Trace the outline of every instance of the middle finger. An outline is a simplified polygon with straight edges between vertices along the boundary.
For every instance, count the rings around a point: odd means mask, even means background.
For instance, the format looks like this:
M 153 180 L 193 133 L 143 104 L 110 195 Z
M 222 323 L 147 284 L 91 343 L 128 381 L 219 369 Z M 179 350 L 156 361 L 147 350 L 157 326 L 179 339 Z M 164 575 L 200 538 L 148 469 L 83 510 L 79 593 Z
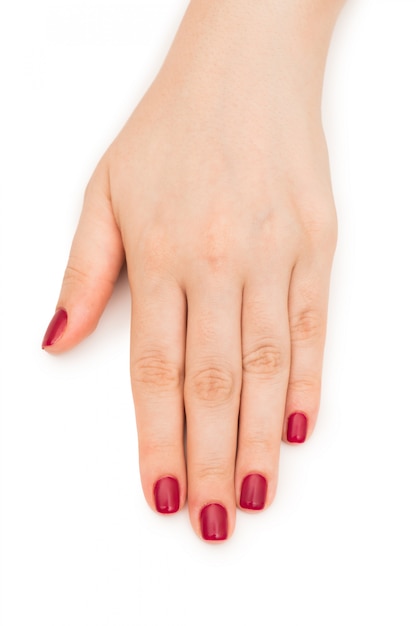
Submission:
M 205 540 L 224 540 L 232 533 L 235 519 L 234 477 L 238 418 L 241 383 L 241 331 L 240 327 L 242 288 L 236 277 L 206 272 L 195 276 L 187 291 L 188 303 L 188 314 L 184 397 L 187 423 L 187 453 L 189 510 L 192 525 L 197 533 Z

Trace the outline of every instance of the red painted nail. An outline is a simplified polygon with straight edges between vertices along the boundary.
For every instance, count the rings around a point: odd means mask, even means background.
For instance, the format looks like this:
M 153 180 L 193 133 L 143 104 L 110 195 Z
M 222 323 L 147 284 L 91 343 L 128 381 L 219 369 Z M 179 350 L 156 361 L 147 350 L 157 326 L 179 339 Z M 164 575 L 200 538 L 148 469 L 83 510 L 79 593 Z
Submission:
M 156 508 L 159 513 L 166 514 L 171 514 L 177 512 L 179 509 L 179 484 L 176 478 L 170 477 L 164 477 L 157 481 L 154 488 L 154 496 Z
M 267 490 L 267 481 L 262 475 L 256 474 L 252 474 L 245 477 L 242 484 L 241 490 L 240 505 L 242 508 L 254 510 L 262 510 L 265 505 Z
M 214 541 L 225 540 L 227 537 L 228 526 L 227 511 L 221 504 L 213 503 L 206 506 L 202 509 L 200 519 L 202 536 L 204 540 Z
M 64 332 L 66 327 L 68 318 L 67 313 L 64 309 L 57 310 L 50 323 L 45 334 L 42 344 L 42 348 L 48 347 L 53 345 L 60 339 Z
M 288 418 L 287 433 L 287 438 L 288 442 L 293 443 L 302 443 L 305 441 L 307 433 L 307 420 L 306 416 L 302 413 L 294 413 Z

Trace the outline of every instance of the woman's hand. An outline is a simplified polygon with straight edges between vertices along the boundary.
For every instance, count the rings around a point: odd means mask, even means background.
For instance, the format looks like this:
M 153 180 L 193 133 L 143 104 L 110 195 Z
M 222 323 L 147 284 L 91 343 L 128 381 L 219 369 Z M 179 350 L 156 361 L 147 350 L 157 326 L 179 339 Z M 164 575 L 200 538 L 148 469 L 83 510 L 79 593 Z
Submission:
M 301 444 L 311 434 L 318 414 L 330 268 L 336 241 L 336 221 L 320 114 L 321 83 L 328 43 L 337 9 L 313 8 L 314 2 L 195 1 L 191 4 L 161 72 L 127 124 L 101 160 L 87 188 L 84 207 L 72 248 L 55 316 L 45 336 L 44 347 L 54 354 L 71 348 L 95 328 L 126 256 L 132 299 L 131 374 L 138 429 L 141 477 L 145 496 L 151 507 L 163 513 L 172 513 L 184 505 L 187 495 L 191 522 L 197 534 L 207 540 L 223 540 L 233 532 L 236 505 L 247 510 L 260 510 L 271 503 L 276 489 L 280 440 Z M 184 447 L 184 412 L 187 420 L 187 456 Z

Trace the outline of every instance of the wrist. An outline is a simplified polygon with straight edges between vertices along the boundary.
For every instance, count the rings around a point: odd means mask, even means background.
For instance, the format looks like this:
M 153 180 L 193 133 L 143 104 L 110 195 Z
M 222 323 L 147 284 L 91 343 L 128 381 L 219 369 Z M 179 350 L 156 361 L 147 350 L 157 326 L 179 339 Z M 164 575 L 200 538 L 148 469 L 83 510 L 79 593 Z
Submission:
M 254 89 L 254 82 L 262 98 L 264 90 L 283 93 L 286 89 L 291 97 L 296 94 L 309 99 L 319 107 L 325 63 L 332 30 L 344 0 L 251 0 L 191 0 L 190 4 L 166 63 L 166 78 L 173 81 L 173 87 L 179 88 L 181 83 L 200 82 L 210 82 L 212 88 L 215 82 L 229 82 L 233 89 L 236 85 Z

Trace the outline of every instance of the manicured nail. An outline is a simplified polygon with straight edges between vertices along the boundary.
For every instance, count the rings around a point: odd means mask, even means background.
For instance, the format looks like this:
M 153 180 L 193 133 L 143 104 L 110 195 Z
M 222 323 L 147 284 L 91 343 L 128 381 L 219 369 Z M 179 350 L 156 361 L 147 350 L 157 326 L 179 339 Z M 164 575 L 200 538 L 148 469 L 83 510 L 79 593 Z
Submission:
M 60 339 L 64 332 L 66 327 L 68 318 L 67 313 L 64 309 L 57 310 L 50 323 L 45 334 L 42 344 L 42 348 L 49 347 L 53 345 Z
M 179 509 L 179 484 L 176 478 L 170 477 L 164 477 L 157 481 L 154 488 L 154 496 L 156 508 L 159 513 L 166 514 L 171 514 L 177 512 Z
M 288 442 L 293 443 L 302 443 L 305 441 L 307 433 L 307 420 L 306 416 L 302 413 L 294 413 L 288 418 L 287 433 L 287 438 Z
M 228 526 L 227 511 L 221 504 L 213 503 L 206 506 L 202 509 L 200 518 L 201 526 L 201 531 L 203 539 L 211 541 L 216 541 L 225 540 L 227 537 Z
M 242 508 L 254 510 L 262 510 L 265 505 L 267 490 L 267 481 L 262 475 L 256 474 L 251 474 L 246 476 L 242 484 L 241 490 L 240 505 Z

